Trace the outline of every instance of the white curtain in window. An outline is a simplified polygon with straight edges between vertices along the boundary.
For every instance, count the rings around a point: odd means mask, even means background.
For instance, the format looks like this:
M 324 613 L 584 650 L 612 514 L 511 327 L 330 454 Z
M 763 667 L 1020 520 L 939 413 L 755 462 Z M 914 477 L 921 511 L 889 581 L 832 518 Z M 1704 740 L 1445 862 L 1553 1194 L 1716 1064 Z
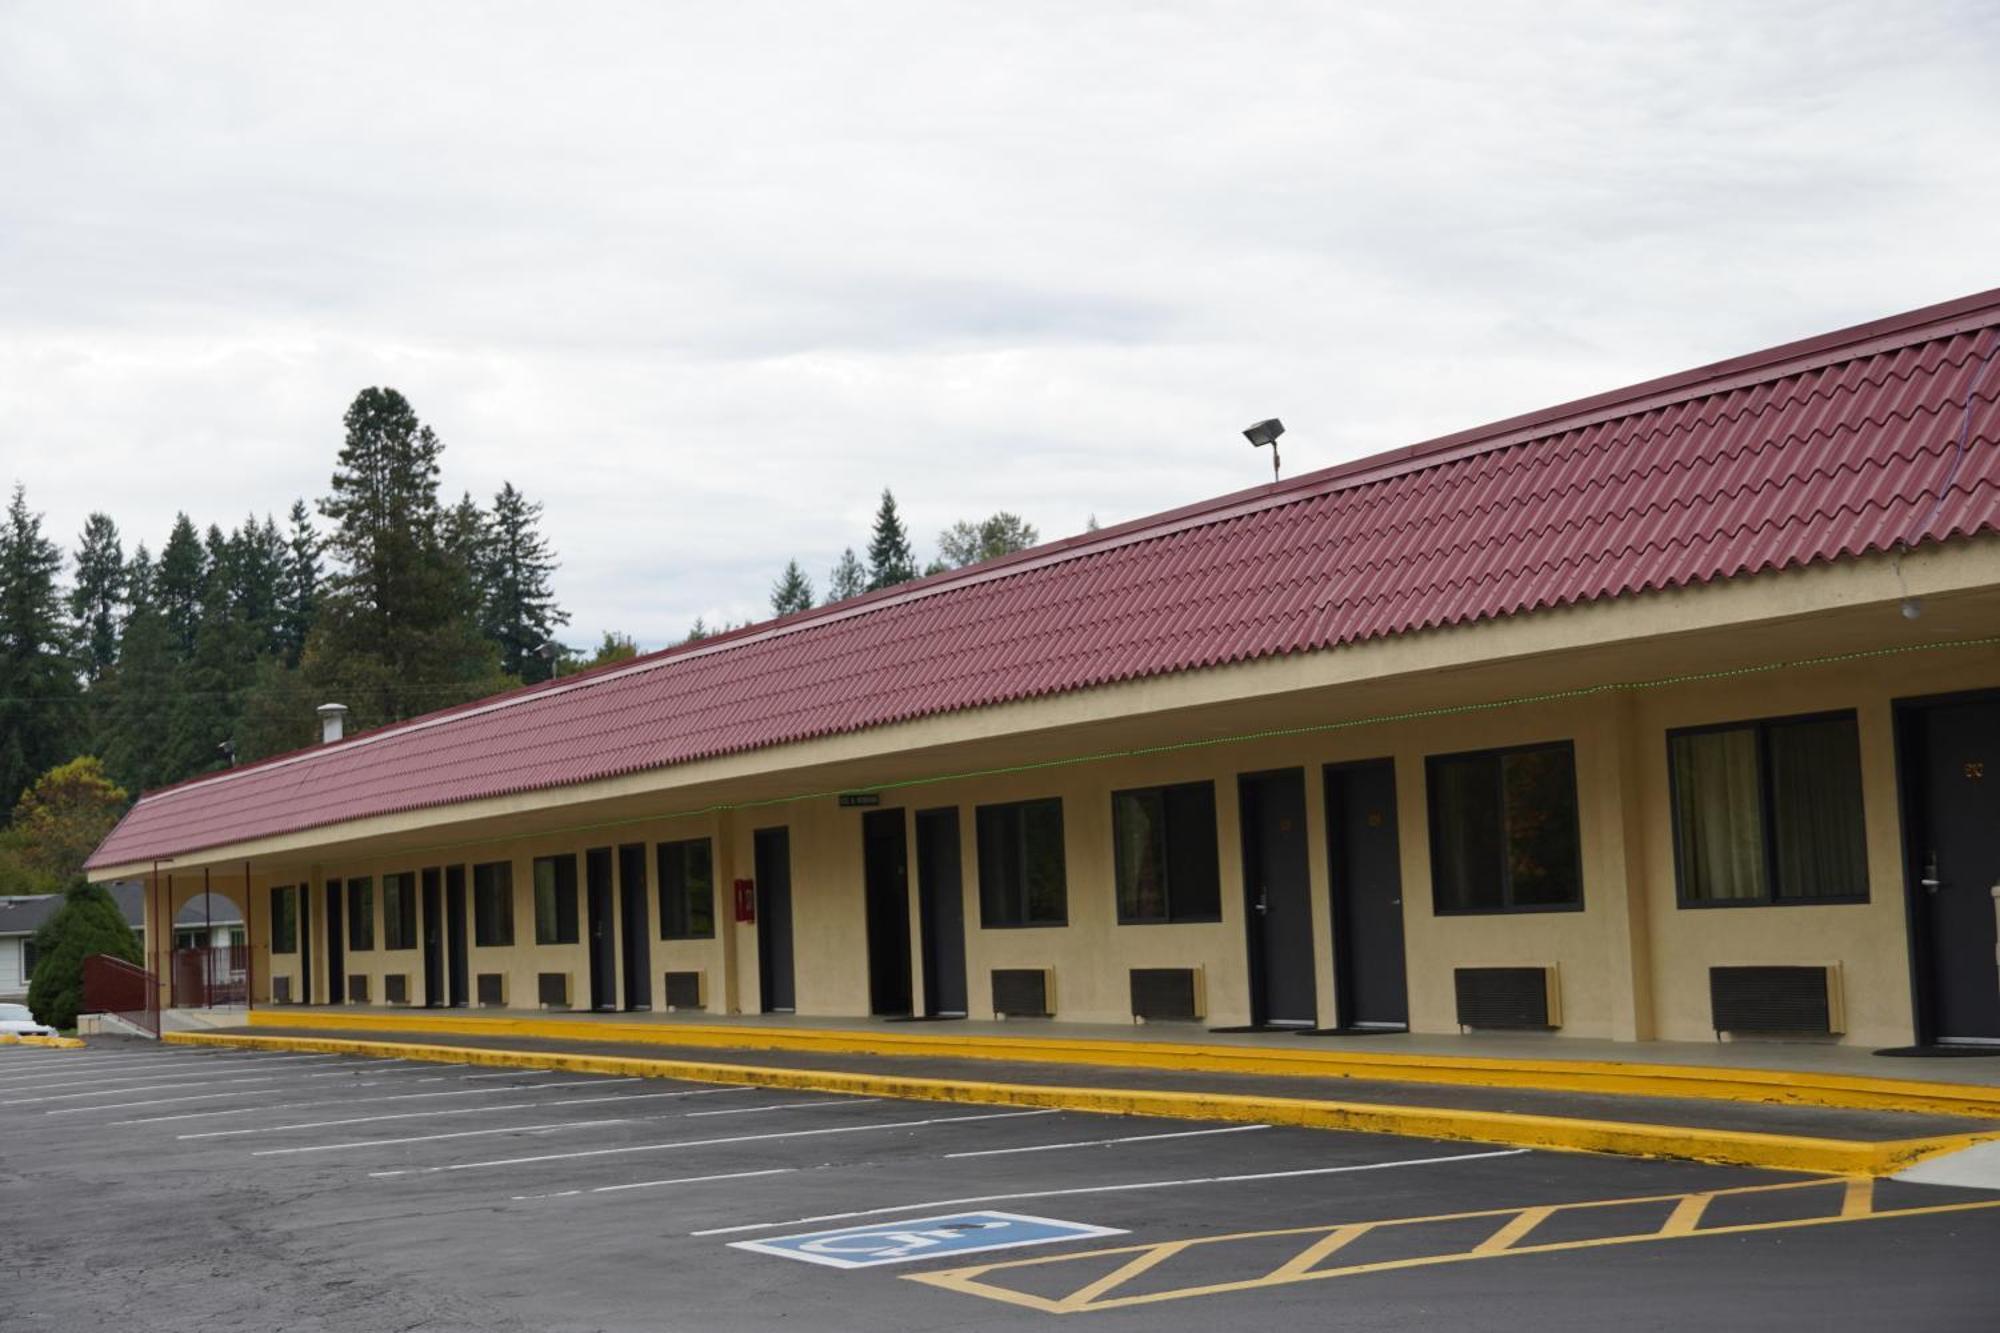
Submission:
M 1730 901 L 1765 897 L 1765 861 L 1760 803 L 1757 735 L 1752 727 L 1677 735 L 1672 742 L 1680 870 L 1685 897 L 1693 901 Z

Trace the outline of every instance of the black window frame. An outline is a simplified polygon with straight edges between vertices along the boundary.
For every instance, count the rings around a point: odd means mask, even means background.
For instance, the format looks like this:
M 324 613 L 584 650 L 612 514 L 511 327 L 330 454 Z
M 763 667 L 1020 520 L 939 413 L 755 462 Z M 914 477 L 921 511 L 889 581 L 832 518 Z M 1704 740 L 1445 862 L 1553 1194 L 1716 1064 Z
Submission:
M 1776 715 L 1669 729 L 1665 735 L 1670 823 L 1669 836 L 1673 851 L 1677 909 L 1693 910 L 1864 905 L 1871 901 L 1866 820 L 1865 757 L 1861 754 L 1858 710 L 1850 709 Z M 1769 750 L 1769 731 L 1776 727 L 1839 720 L 1854 726 L 1855 754 L 1854 776 L 1863 816 L 1861 824 L 1861 893 L 1802 897 L 1779 896 L 1778 839 L 1774 836 L 1776 804 Z M 1721 899 L 1689 897 L 1681 837 L 1682 815 L 1678 782 L 1675 778 L 1675 741 L 1678 737 L 1749 729 L 1755 732 L 1758 769 L 1758 809 L 1764 868 L 1765 896 Z
M 511 860 L 473 864 L 471 878 L 474 948 L 506 948 L 514 945 L 514 897 Z M 490 899 L 491 910 L 482 910 L 482 899 Z M 493 926 L 492 938 L 487 937 L 489 924 Z
M 581 940 L 578 900 L 578 857 L 573 852 L 537 857 L 532 861 L 533 907 L 536 946 L 564 946 L 578 944 Z M 552 937 L 544 931 L 544 889 L 542 869 L 545 865 L 551 868 L 549 891 L 551 902 L 549 914 L 553 921 Z M 567 876 L 562 873 L 566 864 Z
M 417 881 L 415 872 L 394 872 L 382 876 L 383 948 L 387 951 L 404 951 L 416 949 L 418 941 L 417 920 Z
M 1067 882 L 1066 827 L 1062 797 L 1045 797 L 1018 801 L 993 803 L 975 806 L 975 835 L 981 929 L 1003 930 L 1061 928 L 1069 924 Z M 1027 919 L 1028 895 L 1025 873 L 1020 884 L 1008 886 L 1021 911 L 1021 919 L 1009 920 L 996 919 L 994 910 L 999 892 L 989 871 L 989 823 L 1005 816 L 1021 817 L 1031 810 L 1053 808 L 1058 856 L 1060 915 L 1055 919 Z M 1017 825 L 1016 836 L 1025 844 L 1026 825 Z
M 274 956 L 286 956 L 298 953 L 298 887 L 289 885 L 272 887 L 270 891 L 269 936 L 269 952 Z
M 1583 912 L 1588 898 L 1584 875 L 1582 806 L 1576 772 L 1574 739 L 1564 739 L 1426 755 L 1425 760 L 1425 796 L 1433 915 L 1444 917 L 1495 916 Z M 1513 875 L 1504 852 L 1506 810 L 1503 761 L 1508 755 L 1558 750 L 1568 755 L 1575 835 L 1574 864 L 1576 894 L 1573 902 L 1516 904 L 1513 900 Z M 1478 759 L 1494 761 L 1501 825 L 1502 854 L 1499 865 L 1502 902 L 1496 906 L 1446 906 L 1442 899 L 1438 868 L 1442 860 L 1438 770 L 1441 765 Z
M 664 841 L 656 844 L 654 853 L 660 940 L 710 940 L 716 937 L 716 902 L 713 839 L 704 837 Z M 691 887 L 687 872 L 688 858 L 697 846 L 707 863 L 707 879 L 704 894 L 697 894 Z M 697 904 L 702 898 L 708 924 L 705 930 L 696 928 Z
M 348 878 L 344 881 L 347 939 L 347 953 L 373 952 L 375 948 L 374 876 L 358 876 Z
M 1116 790 L 1111 793 L 1114 916 L 1118 925 L 1160 925 L 1213 924 L 1222 921 L 1221 859 L 1215 783 L 1212 778 Z M 1120 853 L 1125 841 L 1125 801 L 1157 796 L 1162 810 L 1157 825 L 1159 862 L 1162 870 L 1165 914 L 1156 916 L 1131 914 L 1127 910 L 1123 859 Z M 1203 792 L 1207 805 L 1206 847 L 1209 854 L 1208 893 L 1212 895 L 1212 910 L 1180 912 L 1176 909 L 1174 831 L 1180 821 L 1172 818 L 1170 804 L 1176 793 Z

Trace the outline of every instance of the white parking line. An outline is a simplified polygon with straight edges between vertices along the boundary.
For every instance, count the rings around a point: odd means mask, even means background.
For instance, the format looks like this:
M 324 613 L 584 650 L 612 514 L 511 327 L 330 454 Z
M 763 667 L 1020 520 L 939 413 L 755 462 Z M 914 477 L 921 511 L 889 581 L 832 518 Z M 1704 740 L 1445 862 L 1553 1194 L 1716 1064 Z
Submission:
M 799 1168 L 771 1168 L 767 1169 L 678 1178 L 599 1187 L 588 1191 L 576 1189 L 540 1194 L 512 1196 L 514 1201 L 520 1201 L 570 1197 L 585 1193 L 598 1193 L 725 1180 L 743 1179 L 793 1173 Z
M 584 1129 L 635 1123 L 629 1118 L 611 1118 L 495 1128 L 370 1141 L 353 1141 L 252 1151 L 251 1156 L 258 1157 L 280 1156 L 391 1146 L 503 1134 L 528 1133 L 543 1133 L 566 1129 Z
M 755 1135 L 679 1141 L 515 1158 L 370 1172 L 372 1179 L 476 1169 L 525 1165 L 553 1161 L 818 1136 L 902 1129 L 990 1120 L 1059 1114 L 1056 1109 L 1044 1109 L 847 1126 L 830 1127 Z
M 442 1090 L 429 1092 L 388 1094 L 370 1097 L 349 1097 L 238 1108 L 220 1111 L 205 1111 L 111 1122 L 106 1122 L 107 1127 L 143 1124 L 205 1116 L 219 1116 L 329 1106 L 345 1106 L 433 1098 L 556 1092 L 588 1085 L 570 1084 L 544 1084 L 527 1087 L 506 1087 Z M 44 1114 L 71 1114 L 77 1111 L 115 1109 L 101 1106 L 48 1112 Z M 130 1104 L 134 1106 L 155 1105 L 203 1098 L 184 1098 Z
M 490 1073 L 466 1075 L 461 1076 L 468 1079 L 482 1079 L 516 1077 L 549 1077 L 568 1071 L 523 1069 L 525 1070 L 506 1070 Z
M 534 1109 L 698 1096 L 722 1092 L 752 1091 L 752 1089 L 731 1087 L 655 1093 L 622 1093 L 540 1102 L 432 1109 L 282 1125 L 200 1132 L 176 1135 L 178 1140 L 197 1140 L 265 1134 L 394 1120 L 489 1113 L 519 1109 Z
M 277 1082 L 278 1075 L 216 1080 L 186 1080 L 129 1087 L 100 1088 L 94 1090 L 0 1101 L 0 1107 L 40 1104 L 55 1101 L 70 1101 L 82 1098 L 159 1091 L 177 1090 L 190 1086 L 234 1085 Z
M 870 1104 L 884 1099 L 875 1097 L 853 1097 L 824 1099 L 806 1102 L 784 1103 L 742 1108 L 731 1108 L 727 1110 L 688 1112 L 689 1117 L 736 1115 L 826 1106 Z
M 1259 1123 L 1210 1129 L 1100 1139 L 961 1152 L 945 1154 L 946 1159 L 971 1158 L 1052 1151 L 1076 1148 L 1147 1142 L 1249 1132 L 1270 1129 L 1271 1125 Z
M 1004 1193 L 908 1202 L 866 1209 L 699 1230 L 687 1234 L 696 1237 L 730 1234 L 870 1217 L 899 1212 L 1017 1200 L 1249 1182 L 1434 1165 L 1519 1155 L 1532 1151 L 1524 1148 L 1277 1172 L 1268 1172 Z
M 106 1090 L 121 1090 L 118 1085 L 155 1080 L 156 1087 L 213 1080 L 216 1070 L 197 1072 L 175 1072 L 153 1071 L 138 1073 L 107 1075 L 91 1078 L 71 1078 L 67 1080 L 0 1090 L 0 1092 L 25 1091 L 38 1094 L 59 1088 L 98 1088 Z M 22 1104 L 18 1101 L 0 1102 L 3 1105 Z

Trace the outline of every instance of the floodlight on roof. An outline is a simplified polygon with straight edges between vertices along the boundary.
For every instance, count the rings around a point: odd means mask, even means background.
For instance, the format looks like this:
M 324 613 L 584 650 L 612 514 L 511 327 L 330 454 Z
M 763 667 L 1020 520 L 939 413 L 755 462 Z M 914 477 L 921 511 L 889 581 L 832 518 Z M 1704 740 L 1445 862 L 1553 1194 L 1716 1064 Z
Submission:
M 1243 433 L 1254 447 L 1269 445 L 1272 449 L 1273 474 L 1274 484 L 1279 478 L 1279 453 L 1276 440 L 1286 431 L 1282 421 L 1276 417 L 1260 421 L 1245 429 Z

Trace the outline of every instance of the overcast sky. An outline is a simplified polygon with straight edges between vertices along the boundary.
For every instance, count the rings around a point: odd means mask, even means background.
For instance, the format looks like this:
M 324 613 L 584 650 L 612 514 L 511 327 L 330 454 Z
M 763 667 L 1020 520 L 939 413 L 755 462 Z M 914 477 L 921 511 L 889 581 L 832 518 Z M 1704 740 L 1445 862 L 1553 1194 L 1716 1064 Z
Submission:
M 398 387 L 446 440 L 446 490 L 489 497 L 505 478 L 545 504 L 573 644 L 615 628 L 655 647 L 695 619 L 760 617 L 779 567 L 797 555 L 819 584 L 845 544 L 861 546 L 881 487 L 892 485 L 927 558 L 939 527 L 1005 507 L 1055 537 L 1251 484 L 1269 475 L 1239 429 L 1278 413 L 1291 474 L 1691 365 L 2000 284 L 2000 9 L 1990 4 L 1500 4 L 726 3 L 0 3 L 0 484 L 18 479 L 65 547 L 96 508 L 157 550 L 176 510 L 225 525 L 325 493 L 346 403 L 367 384 Z

